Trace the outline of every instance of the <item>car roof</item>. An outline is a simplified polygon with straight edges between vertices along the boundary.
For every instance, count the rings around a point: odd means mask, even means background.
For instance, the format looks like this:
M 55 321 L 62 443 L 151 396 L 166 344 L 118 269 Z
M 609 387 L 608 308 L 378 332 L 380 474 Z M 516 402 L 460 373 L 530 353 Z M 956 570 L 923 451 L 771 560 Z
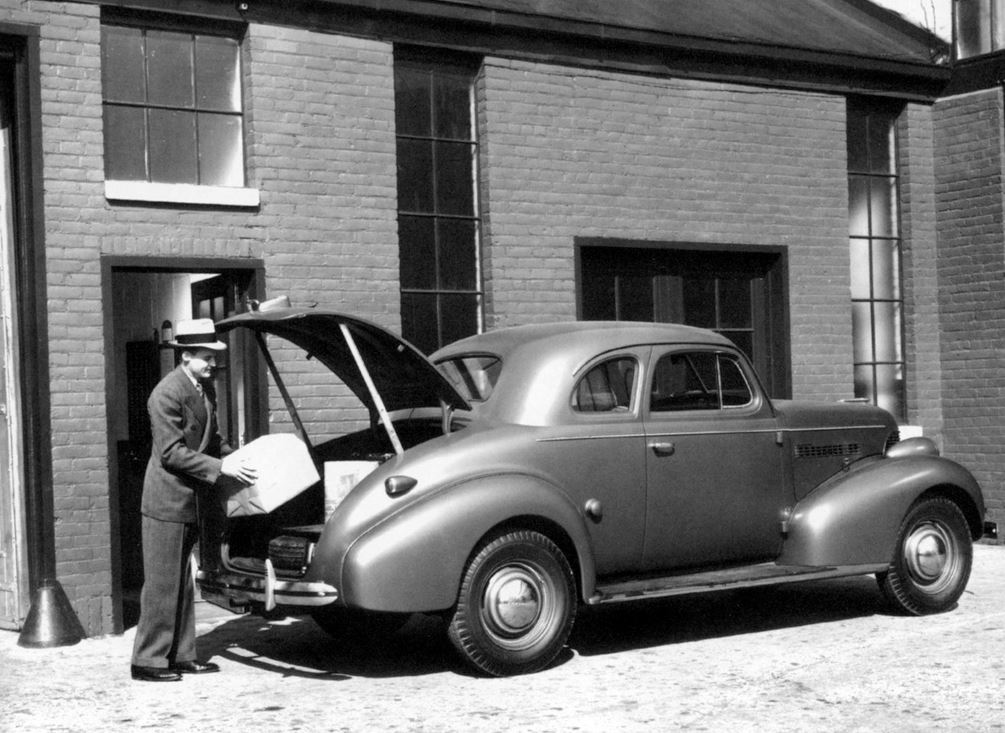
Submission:
M 504 358 L 518 350 L 571 350 L 592 356 L 604 350 L 611 350 L 643 344 L 674 343 L 734 347 L 727 338 L 710 330 L 678 324 L 625 321 L 568 321 L 544 324 L 534 324 L 506 327 L 456 341 L 431 355 L 431 361 L 439 362 L 464 353 L 489 353 Z
M 490 355 L 500 358 L 503 366 L 490 398 L 478 407 L 478 414 L 487 419 L 527 425 L 549 425 L 561 420 L 567 409 L 574 384 L 582 370 L 600 355 L 658 344 L 669 344 L 719 349 L 736 349 L 728 339 L 709 330 L 676 324 L 606 321 L 579 321 L 509 327 L 460 340 L 437 351 L 429 357 L 436 363 L 463 356 Z

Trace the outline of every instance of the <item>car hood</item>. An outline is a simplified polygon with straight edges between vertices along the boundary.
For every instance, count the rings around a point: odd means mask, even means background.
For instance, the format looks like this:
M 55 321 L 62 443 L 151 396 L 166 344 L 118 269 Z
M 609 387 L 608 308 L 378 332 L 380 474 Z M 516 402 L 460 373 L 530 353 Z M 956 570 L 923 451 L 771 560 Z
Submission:
M 378 325 L 337 312 L 312 309 L 282 307 L 268 310 L 243 313 L 217 322 L 217 330 L 222 333 L 241 328 L 261 334 L 270 334 L 289 341 L 326 366 L 369 408 L 374 409 L 373 399 L 342 329 L 347 329 L 387 410 L 391 411 L 438 406 L 444 403 L 456 409 L 469 409 L 467 402 L 422 353 L 411 344 Z

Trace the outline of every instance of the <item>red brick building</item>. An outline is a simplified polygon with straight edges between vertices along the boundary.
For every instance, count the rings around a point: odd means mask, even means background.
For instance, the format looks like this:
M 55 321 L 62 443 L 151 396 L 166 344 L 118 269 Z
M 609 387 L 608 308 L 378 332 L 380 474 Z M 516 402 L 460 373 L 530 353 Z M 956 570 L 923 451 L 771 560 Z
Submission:
M 40 582 L 58 582 L 87 634 L 116 632 L 128 625 L 138 578 L 137 509 L 146 438 L 143 401 L 161 371 L 168 324 L 197 314 L 218 317 L 270 296 L 347 311 L 401 331 L 424 350 L 476 331 L 525 322 L 585 318 L 677 320 L 718 329 L 747 349 L 774 396 L 875 401 L 893 410 L 907 430 L 922 430 L 979 475 L 997 521 L 1005 521 L 1002 355 L 1002 97 L 994 44 L 962 35 L 958 62 L 944 42 L 863 0 L 706 0 L 667 8 L 657 0 L 612 3 L 499 0 L 325 0 L 314 2 L 176 0 L 168 13 L 154 0 L 54 2 L 0 0 L 0 108 L 4 113 L 3 350 L 5 401 L 0 508 L 0 625 L 19 628 Z M 262 434 L 282 411 L 253 363 L 236 350 L 220 390 L 233 443 Z M 327 393 L 316 396 L 307 419 L 327 430 L 350 418 Z M 991 23 L 958 0 L 965 28 Z M 293 388 L 310 397 L 314 379 L 307 371 Z

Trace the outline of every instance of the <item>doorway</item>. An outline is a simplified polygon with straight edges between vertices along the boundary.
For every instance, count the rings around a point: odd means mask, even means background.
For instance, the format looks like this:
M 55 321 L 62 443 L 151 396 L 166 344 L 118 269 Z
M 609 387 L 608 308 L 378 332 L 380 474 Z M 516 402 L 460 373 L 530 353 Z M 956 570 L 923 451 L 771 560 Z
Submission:
M 749 357 L 771 397 L 784 398 L 791 395 L 788 354 L 785 249 L 721 247 L 711 250 L 696 245 L 639 243 L 616 240 L 577 240 L 579 296 L 579 317 L 584 320 L 617 320 L 680 323 L 714 330 L 730 339 Z
M 123 630 L 137 623 L 138 601 L 143 579 L 140 526 L 140 508 L 143 480 L 151 448 L 150 425 L 145 401 L 158 381 L 176 366 L 176 352 L 166 344 L 173 338 L 174 327 L 180 320 L 207 317 L 215 321 L 249 309 L 249 302 L 258 297 L 259 283 L 265 281 L 260 261 L 199 261 L 166 263 L 143 258 L 103 258 L 106 303 L 112 303 L 106 314 L 106 349 L 113 356 L 108 361 L 108 407 L 111 505 L 114 509 L 112 552 L 117 615 L 115 624 Z M 242 334 L 221 335 L 229 347 L 216 369 L 218 405 L 221 433 L 235 448 L 266 432 L 264 409 L 264 375 L 256 355 Z

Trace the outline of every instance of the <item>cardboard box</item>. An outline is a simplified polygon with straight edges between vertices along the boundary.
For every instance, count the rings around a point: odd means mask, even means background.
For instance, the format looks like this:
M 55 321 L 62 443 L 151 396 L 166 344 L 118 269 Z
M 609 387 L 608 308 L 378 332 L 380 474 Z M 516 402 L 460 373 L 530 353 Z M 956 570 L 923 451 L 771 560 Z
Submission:
M 234 517 L 268 513 L 318 482 L 320 477 L 304 443 L 297 436 L 290 434 L 274 434 L 257 438 L 235 452 L 248 459 L 258 472 L 258 479 L 253 485 L 230 488 L 226 490 L 224 501 L 225 510 L 228 517 Z
M 380 464 L 375 461 L 333 461 L 324 463 L 325 515 L 326 521 L 349 492 L 364 478 Z

